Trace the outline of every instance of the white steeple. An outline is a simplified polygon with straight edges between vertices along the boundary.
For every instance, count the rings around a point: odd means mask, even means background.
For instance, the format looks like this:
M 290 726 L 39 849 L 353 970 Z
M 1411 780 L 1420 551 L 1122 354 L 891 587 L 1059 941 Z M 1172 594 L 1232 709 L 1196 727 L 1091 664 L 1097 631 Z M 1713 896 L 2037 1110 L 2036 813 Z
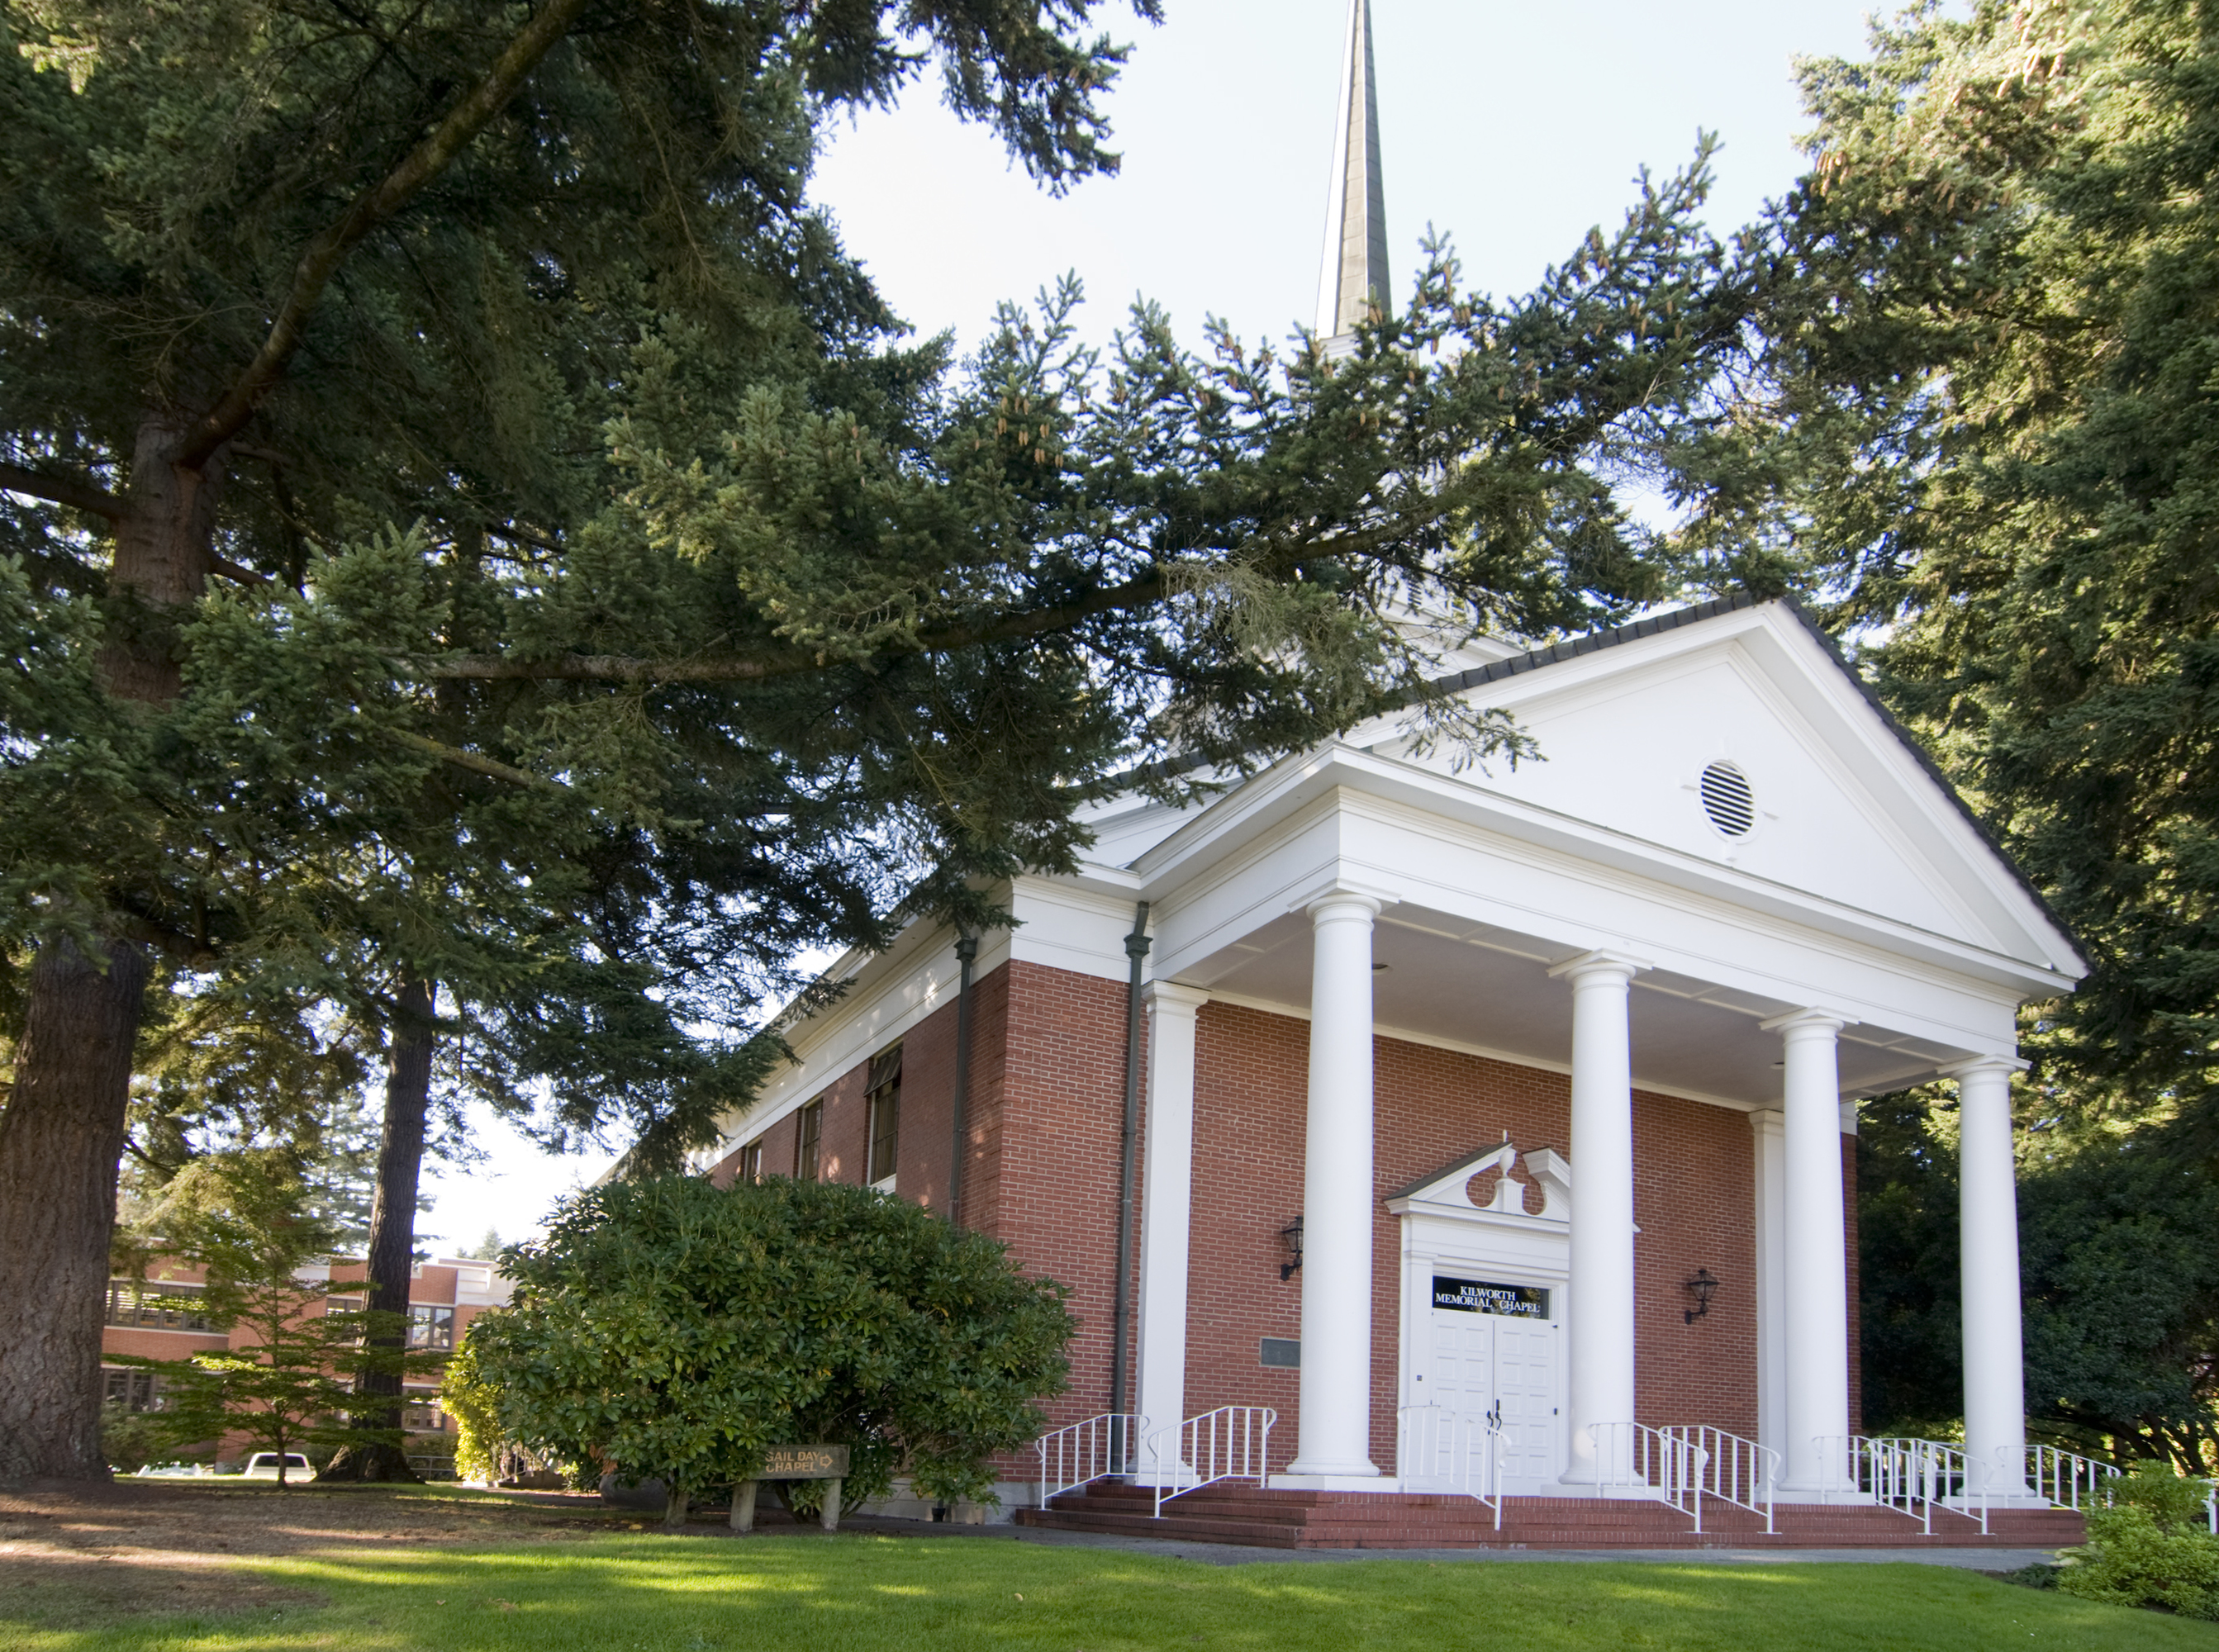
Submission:
M 1317 336 L 1327 339 L 1352 333 L 1370 301 L 1386 308 L 1391 302 L 1382 179 L 1382 166 L 1369 0 L 1352 0 L 1347 41 L 1342 66 L 1316 326 Z

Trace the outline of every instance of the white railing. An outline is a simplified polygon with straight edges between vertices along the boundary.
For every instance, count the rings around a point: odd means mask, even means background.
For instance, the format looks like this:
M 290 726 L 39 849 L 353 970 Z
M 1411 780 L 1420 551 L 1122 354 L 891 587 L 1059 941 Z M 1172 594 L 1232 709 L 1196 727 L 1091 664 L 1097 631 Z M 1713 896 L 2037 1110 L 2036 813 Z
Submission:
M 1658 1432 L 1679 1442 L 1681 1450 L 1669 1461 L 1692 1468 L 1695 1476 L 1697 1529 L 1700 1532 L 1700 1497 L 1706 1495 L 1763 1516 L 1767 1534 L 1775 1531 L 1775 1488 L 1781 1463 L 1779 1454 L 1752 1441 L 1718 1429 L 1698 1425 L 1671 1425 Z
M 1922 1531 L 1930 1536 L 1935 1508 L 1977 1521 L 1984 1535 L 1989 1530 L 1989 1476 L 1985 1463 L 1967 1457 L 1961 1446 L 1911 1437 L 1824 1437 L 1815 1441 L 1824 1465 L 1822 1489 L 1858 1493 L 1921 1523 Z
M 1437 1489 L 1472 1497 L 1493 1512 L 1495 1530 L 1501 1531 L 1502 1518 L 1502 1480 L 1507 1446 L 1498 1415 L 1493 1413 L 1477 1418 L 1449 1413 L 1438 1404 L 1403 1407 L 1398 1411 L 1397 1470 L 1406 1489 Z
M 1708 1453 L 1682 1434 L 1629 1422 L 1597 1423 L 1588 1431 L 1594 1446 L 1599 1488 L 1640 1488 L 1656 1500 L 1694 1519 L 1694 1531 L 1701 1531 L 1700 1485 Z
M 1267 1481 L 1269 1435 L 1277 1420 L 1276 1411 L 1269 1407 L 1228 1405 L 1147 1435 L 1146 1443 L 1155 1484 L 1155 1516 L 1159 1518 L 1164 1502 L 1220 1481 L 1253 1478 L 1261 1486 Z
M 2076 1510 L 2110 1502 L 2110 1482 L 2120 1477 L 2120 1469 L 2110 1464 L 2043 1444 L 2025 1447 L 2021 1469 L 2027 1486 L 2054 1506 Z M 2012 1469 L 2011 1447 L 2000 1453 L 2006 1476 Z
M 1132 1474 L 1137 1459 L 1140 1442 L 1147 1431 L 1147 1419 L 1134 1413 L 1102 1413 L 1043 1436 L 1036 1442 L 1040 1467 L 1039 1506 L 1045 1507 L 1052 1497 L 1104 1477 Z

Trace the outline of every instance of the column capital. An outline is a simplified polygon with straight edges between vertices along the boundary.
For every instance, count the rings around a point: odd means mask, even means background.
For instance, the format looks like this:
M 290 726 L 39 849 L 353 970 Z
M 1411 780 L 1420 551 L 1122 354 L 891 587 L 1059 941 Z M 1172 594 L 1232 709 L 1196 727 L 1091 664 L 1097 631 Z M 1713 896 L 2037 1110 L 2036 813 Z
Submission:
M 1147 1006 L 1170 1013 L 1192 1015 L 1210 1000 L 1210 995 L 1206 991 L 1170 980 L 1152 980 L 1142 986 L 1142 1000 Z
M 1835 1010 L 1817 1007 L 1806 1007 L 1760 1022 L 1760 1030 L 1790 1034 L 1806 1029 L 1821 1029 L 1831 1034 L 1860 1024 L 1857 1019 Z
M 2011 1075 L 2028 1070 L 2030 1064 L 2025 1059 L 2014 1057 L 1991 1055 L 1972 1057 L 1945 1064 L 1936 1070 L 1940 1077 L 1961 1081 L 1968 1077 L 1998 1076 L 2007 1081 Z
M 1362 909 L 1367 918 L 1375 917 L 1387 903 L 1378 895 L 1371 891 L 1343 885 L 1336 885 L 1311 897 L 1302 903 L 1302 910 L 1311 916 L 1314 923 L 1324 920 L 1329 912 L 1353 907 Z
M 1550 967 L 1546 973 L 1552 978 L 1569 978 L 1576 984 L 1585 978 L 1613 976 L 1628 983 L 1633 976 L 1654 967 L 1649 962 L 1624 953 L 1608 949 L 1596 949 L 1583 953 Z

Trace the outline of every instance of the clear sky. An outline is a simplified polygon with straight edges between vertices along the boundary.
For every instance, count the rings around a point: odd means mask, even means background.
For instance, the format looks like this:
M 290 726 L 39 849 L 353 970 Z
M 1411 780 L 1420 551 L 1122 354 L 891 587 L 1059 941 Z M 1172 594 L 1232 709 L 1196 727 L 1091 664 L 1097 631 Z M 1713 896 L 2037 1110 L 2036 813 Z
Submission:
M 1068 270 L 1087 284 L 1091 335 L 1104 338 L 1137 293 L 1165 305 L 1181 337 L 1198 345 L 1203 315 L 1215 313 L 1250 339 L 1281 337 L 1313 319 L 1346 0 L 1167 0 L 1168 23 L 1153 28 L 1112 8 L 1100 22 L 1138 48 L 1110 103 L 1124 170 L 1054 200 L 1010 165 L 990 134 L 960 125 L 939 106 L 936 84 L 919 84 L 898 108 L 839 128 L 820 161 L 813 189 L 898 312 L 926 334 L 947 328 L 975 345 L 1000 298 L 1025 299 Z M 1632 201 L 1639 169 L 1667 173 L 1687 162 L 1701 128 L 1723 138 L 1710 219 L 1721 235 L 1750 219 L 1801 170 L 1793 137 L 1806 127 L 1791 69 L 1795 56 L 1862 55 L 1869 0 L 1559 0 L 1546 5 L 1489 0 L 1372 0 L 1391 274 L 1404 295 L 1428 223 L 1451 236 L 1466 265 L 1466 283 L 1504 296 L 1529 289 L 1597 223 L 1614 223 Z M 555 1196 L 607 1167 L 608 1155 L 552 1160 L 489 1120 L 479 1132 L 487 1162 L 434 1181 L 435 1208 L 420 1227 L 433 1247 L 473 1243 L 491 1226 L 512 1239 L 535 1229 Z

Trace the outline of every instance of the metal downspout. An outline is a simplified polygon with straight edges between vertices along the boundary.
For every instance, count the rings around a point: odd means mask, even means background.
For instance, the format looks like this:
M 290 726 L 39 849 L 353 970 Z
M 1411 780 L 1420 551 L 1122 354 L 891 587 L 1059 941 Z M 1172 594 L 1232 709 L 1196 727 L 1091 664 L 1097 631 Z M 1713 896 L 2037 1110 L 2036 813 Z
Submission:
M 1126 1405 L 1136 1169 L 1136 1142 L 1139 1126 L 1141 1018 L 1144 964 L 1152 943 L 1147 933 L 1148 902 L 1137 904 L 1134 931 L 1124 941 L 1130 964 L 1128 1001 L 1116 1276 L 1114 1298 L 1109 1412 L 1123 1414 Z M 1122 1425 L 1112 1423 L 1112 1462 L 1122 1465 L 1134 1444 L 1117 1438 Z
M 967 1158 L 967 1109 L 971 1047 L 972 972 L 979 947 L 976 935 L 961 933 L 954 947 L 960 966 L 955 1043 L 955 1065 L 953 1104 L 951 1175 L 946 1213 L 951 1226 L 959 1226 L 963 1173 Z

